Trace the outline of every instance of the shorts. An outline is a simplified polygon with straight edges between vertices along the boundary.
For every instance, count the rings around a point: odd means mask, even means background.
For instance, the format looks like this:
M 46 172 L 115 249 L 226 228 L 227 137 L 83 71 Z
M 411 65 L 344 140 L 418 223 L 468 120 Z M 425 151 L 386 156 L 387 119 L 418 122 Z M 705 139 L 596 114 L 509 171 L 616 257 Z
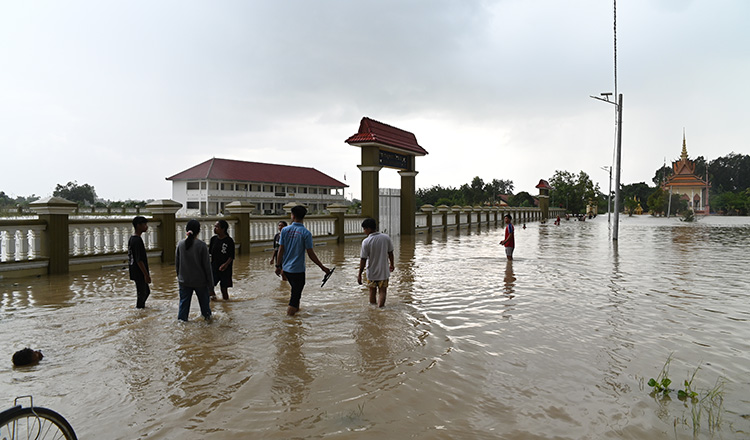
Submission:
M 512 257 L 513 255 L 514 247 L 505 247 L 505 252 L 507 257 Z
M 218 268 L 213 268 L 212 271 L 213 276 L 214 286 L 218 285 L 221 281 L 221 286 L 227 288 L 233 286 L 232 279 L 232 266 L 223 271 L 219 271 Z
M 288 305 L 297 309 L 299 309 L 302 291 L 304 287 L 305 283 L 305 272 L 297 273 L 293 273 L 285 272 L 288 281 L 291 287 L 291 295 L 290 300 Z
M 389 281 L 388 279 L 384 279 L 386 280 L 374 281 L 368 280 L 367 283 L 367 287 L 370 288 L 379 288 L 384 289 L 388 287 Z

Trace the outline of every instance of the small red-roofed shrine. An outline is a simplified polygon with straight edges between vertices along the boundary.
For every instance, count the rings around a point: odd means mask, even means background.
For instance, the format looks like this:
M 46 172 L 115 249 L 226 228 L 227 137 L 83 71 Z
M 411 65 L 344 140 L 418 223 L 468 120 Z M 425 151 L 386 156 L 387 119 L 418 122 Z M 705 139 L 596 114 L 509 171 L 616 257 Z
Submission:
M 709 214 L 710 207 L 708 201 L 708 196 L 710 185 L 707 180 L 702 179 L 695 175 L 695 165 L 694 161 L 688 159 L 685 136 L 683 133 L 683 142 L 680 160 L 673 162 L 673 175 L 668 178 L 662 185 L 663 189 L 671 194 L 679 194 L 687 199 L 689 208 L 698 214 Z
M 418 143 L 415 134 L 363 116 L 357 133 L 349 137 L 345 142 L 351 145 L 361 148 L 361 163 L 358 167 L 362 173 L 362 214 L 370 217 L 380 222 L 379 213 L 379 171 L 384 167 L 397 169 L 401 177 L 401 187 L 400 204 L 401 208 L 400 233 L 406 235 L 414 235 L 416 230 L 415 225 L 416 211 L 415 213 L 416 197 L 415 177 L 418 173 L 415 168 L 415 157 L 429 154 Z

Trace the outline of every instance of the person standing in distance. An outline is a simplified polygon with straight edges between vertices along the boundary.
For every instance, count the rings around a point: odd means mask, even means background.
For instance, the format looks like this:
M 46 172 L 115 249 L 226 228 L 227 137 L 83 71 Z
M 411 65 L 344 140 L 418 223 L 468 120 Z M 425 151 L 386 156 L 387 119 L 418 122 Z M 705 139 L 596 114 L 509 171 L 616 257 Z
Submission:
M 214 288 L 216 284 L 220 284 L 221 291 L 223 300 L 229 300 L 228 288 L 233 286 L 232 275 L 233 261 L 235 257 L 235 244 L 232 238 L 227 234 L 228 224 L 225 220 L 221 219 L 214 224 L 214 235 L 211 239 L 209 245 L 209 251 L 211 263 L 213 279 L 213 285 L 211 289 L 211 297 L 216 300 L 216 296 Z
M 366 266 L 367 286 L 369 290 L 371 304 L 376 304 L 382 308 L 385 304 L 390 274 L 394 269 L 393 245 L 389 236 L 377 231 L 377 225 L 375 219 L 368 218 L 363 221 L 362 226 L 364 232 L 368 236 L 362 241 L 359 270 L 357 278 L 358 284 L 362 285 L 362 273 Z
M 186 238 L 180 241 L 177 246 L 175 260 L 175 264 L 179 285 L 179 292 L 180 296 L 178 314 L 178 320 L 187 321 L 189 314 L 192 295 L 194 291 L 199 301 L 202 316 L 207 320 L 211 320 L 211 314 L 209 294 L 214 285 L 207 244 L 198 238 L 200 231 L 200 223 L 193 219 L 188 222 L 186 228 Z
M 304 206 L 298 205 L 291 209 L 292 224 L 283 228 L 280 233 L 280 239 L 275 272 L 278 277 L 283 271 L 291 287 L 291 295 L 287 310 L 287 315 L 292 316 L 299 312 L 301 296 L 305 283 L 305 252 L 312 261 L 321 268 L 326 275 L 332 271 L 322 264 L 314 251 L 313 246 L 312 234 L 304 227 L 303 222 L 307 210 Z
M 140 309 L 145 308 L 146 301 L 150 294 L 149 284 L 151 283 L 151 279 L 148 264 L 148 259 L 144 243 L 142 239 L 141 235 L 148 230 L 148 220 L 142 216 L 135 216 L 132 222 L 134 229 L 134 234 L 129 238 L 128 247 L 129 277 L 135 282 L 137 293 L 137 301 L 136 308 Z
M 282 229 L 288 225 L 286 221 L 279 221 L 277 225 L 278 231 L 275 235 L 273 241 L 273 253 L 269 264 L 274 265 L 275 263 L 278 264 L 281 262 L 277 259 L 280 240 L 280 234 Z M 286 282 L 286 277 L 282 271 L 281 277 Z
M 500 242 L 500 244 L 505 246 L 505 250 L 506 254 L 508 260 L 513 260 L 513 254 L 515 245 L 514 238 L 514 227 L 512 223 L 512 218 L 510 214 L 505 214 L 504 219 L 506 224 L 505 233 L 505 239 Z

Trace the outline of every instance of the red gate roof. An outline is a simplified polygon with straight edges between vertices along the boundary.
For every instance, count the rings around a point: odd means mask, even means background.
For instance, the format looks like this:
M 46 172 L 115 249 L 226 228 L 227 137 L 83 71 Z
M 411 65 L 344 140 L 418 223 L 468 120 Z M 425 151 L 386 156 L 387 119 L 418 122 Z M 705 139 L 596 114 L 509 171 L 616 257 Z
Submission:
M 397 152 L 421 156 L 428 154 L 417 142 L 415 135 L 412 133 L 363 116 L 357 133 L 349 137 L 345 142 L 351 145 L 358 146 L 375 143 L 391 147 Z

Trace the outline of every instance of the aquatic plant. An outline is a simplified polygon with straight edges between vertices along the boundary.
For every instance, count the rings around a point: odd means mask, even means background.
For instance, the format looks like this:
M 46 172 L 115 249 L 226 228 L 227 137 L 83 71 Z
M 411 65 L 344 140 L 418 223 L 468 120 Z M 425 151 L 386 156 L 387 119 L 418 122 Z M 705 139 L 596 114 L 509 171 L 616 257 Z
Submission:
M 692 222 L 696 221 L 696 218 L 692 209 L 687 209 L 684 213 L 681 219 L 681 221 L 686 222 Z
M 719 429 L 722 423 L 723 401 L 723 395 L 725 379 L 719 377 L 712 388 L 703 390 L 696 389 L 693 384 L 698 372 L 701 368 L 700 365 L 684 380 L 682 389 L 677 390 L 677 397 L 686 407 L 690 404 L 691 417 L 689 421 L 684 416 L 681 421 L 678 417 L 674 419 L 675 429 L 680 422 L 686 425 L 692 425 L 693 435 L 697 436 L 700 431 L 704 413 L 708 430 L 712 433 Z M 653 398 L 659 393 L 662 397 L 657 400 L 662 411 L 666 409 L 665 404 L 670 401 L 669 394 L 674 390 L 670 388 L 672 381 L 669 377 L 669 368 L 674 354 L 670 353 L 658 377 L 649 379 L 648 384 L 652 389 L 651 394 Z
M 650 378 L 647 385 L 653 388 L 652 393 L 660 393 L 667 394 L 672 391 L 669 387 L 672 381 L 668 376 L 669 370 L 669 366 L 671 362 L 673 354 L 670 353 L 659 375 L 655 378 Z

